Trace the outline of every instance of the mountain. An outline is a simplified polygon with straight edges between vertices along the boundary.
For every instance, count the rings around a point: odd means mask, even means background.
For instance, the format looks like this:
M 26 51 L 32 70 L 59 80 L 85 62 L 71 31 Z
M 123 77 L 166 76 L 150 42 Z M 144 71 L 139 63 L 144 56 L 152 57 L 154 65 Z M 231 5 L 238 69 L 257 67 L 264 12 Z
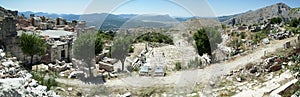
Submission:
M 35 14 L 35 16 L 43 16 L 52 18 L 56 18 L 61 17 L 67 20 L 67 21 L 78 20 L 80 16 L 81 15 L 71 14 L 58 14 L 52 13 L 38 12 L 27 11 L 25 12 L 19 12 L 18 15 L 24 14 L 24 16 L 28 18 L 29 16 L 30 18 L 30 14 Z
M 181 22 L 185 21 L 190 18 L 188 17 L 178 17 L 174 18 L 168 15 L 147 15 L 127 14 L 120 14 L 118 15 L 106 13 L 101 13 L 85 14 L 81 15 L 71 14 L 57 14 L 41 12 L 35 12 L 28 11 L 24 12 L 20 12 L 18 13 L 19 15 L 24 14 L 25 17 L 29 17 L 31 13 L 32 14 L 35 14 L 35 16 L 43 16 L 52 18 L 56 18 L 60 17 L 65 19 L 68 21 L 77 20 L 81 20 L 86 21 L 88 27 L 89 26 L 93 26 L 98 27 L 103 30 L 110 30 L 122 27 L 138 27 L 142 26 L 157 27 L 163 27 L 161 28 L 170 27 L 173 23 L 177 22 Z M 127 24 L 125 26 L 121 26 L 125 23 Z M 126 23 L 126 22 L 130 22 L 131 23 Z
M 257 24 L 262 23 L 267 20 L 274 17 L 280 17 L 284 19 L 284 21 L 287 21 L 294 17 L 300 17 L 299 13 L 291 13 L 289 12 L 293 9 L 287 5 L 283 3 L 278 3 L 273 5 L 272 5 L 252 11 L 249 11 L 245 13 L 235 16 L 228 20 L 224 21 L 225 24 L 232 24 L 234 19 L 236 25 L 237 24 Z
M 234 17 L 238 16 L 242 14 L 244 14 L 244 13 L 241 13 L 232 15 L 225 16 L 221 16 L 217 17 L 219 21 L 219 22 L 223 22 L 228 20 Z M 250 11 L 252 10 L 248 11 L 249 12 L 252 12 Z M 247 13 L 246 11 L 245 14 L 246 13 Z

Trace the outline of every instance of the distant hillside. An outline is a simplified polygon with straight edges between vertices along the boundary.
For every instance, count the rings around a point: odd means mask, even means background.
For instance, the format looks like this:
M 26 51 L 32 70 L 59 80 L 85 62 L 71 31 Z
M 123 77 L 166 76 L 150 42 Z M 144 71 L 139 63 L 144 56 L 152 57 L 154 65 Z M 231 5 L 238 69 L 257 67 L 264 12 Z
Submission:
M 242 14 L 243 14 L 245 13 L 241 13 L 232 15 L 225 16 L 221 16 L 217 17 L 219 21 L 219 22 L 223 22 L 228 20 L 234 17 L 238 16 Z M 252 10 L 248 11 L 249 12 Z
M 134 27 L 141 26 L 158 27 L 162 27 L 162 28 L 166 27 L 170 27 L 170 23 L 187 21 L 186 20 L 190 18 L 188 17 L 178 17 L 174 18 L 169 16 L 170 15 L 147 15 L 127 14 L 121 14 L 117 15 L 105 13 L 83 14 L 85 15 L 66 14 L 58 14 L 39 12 L 34 12 L 28 11 L 24 12 L 19 12 L 19 15 L 23 14 L 27 17 L 31 16 L 29 15 L 31 14 L 35 14 L 35 16 L 43 16 L 52 18 L 56 18 L 60 17 L 66 19 L 67 21 L 78 20 L 82 20 L 87 22 L 87 26 L 94 26 L 98 27 L 103 30 L 110 30 L 115 29 L 120 27 L 126 22 L 130 20 L 131 24 L 127 23 L 125 27 Z M 102 21 L 104 23 L 101 25 Z
M 235 24 L 249 24 L 262 23 L 268 19 L 275 17 L 279 17 L 284 18 L 285 21 L 287 21 L 294 17 L 300 17 L 299 13 L 295 13 L 289 14 L 292 8 L 287 5 L 283 3 L 279 3 L 272 5 L 261 8 L 254 11 L 250 11 L 236 16 L 230 19 L 223 22 L 227 24 L 232 24 L 233 19 L 235 19 Z
M 28 18 L 29 16 L 30 18 L 30 14 L 35 14 L 35 16 L 43 16 L 52 18 L 56 18 L 61 17 L 67 20 L 67 21 L 78 20 L 80 16 L 81 15 L 69 14 L 56 14 L 52 13 L 38 12 L 27 11 L 25 12 L 19 12 L 18 15 L 24 14 L 24 16 Z

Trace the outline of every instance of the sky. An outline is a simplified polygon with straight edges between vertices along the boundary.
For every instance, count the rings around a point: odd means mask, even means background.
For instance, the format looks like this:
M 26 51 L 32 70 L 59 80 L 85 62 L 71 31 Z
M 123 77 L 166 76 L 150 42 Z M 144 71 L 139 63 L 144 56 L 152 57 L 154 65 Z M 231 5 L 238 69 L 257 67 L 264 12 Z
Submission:
M 211 16 L 219 16 L 230 15 L 245 12 L 251 10 L 253 10 L 277 3 L 282 2 L 292 7 L 300 7 L 300 0 L 0 0 L 0 6 L 1 6 L 7 9 L 13 10 L 17 10 L 20 12 L 28 11 L 39 12 L 43 12 L 63 14 L 77 14 L 100 13 L 126 14 L 168 14 L 172 16 L 184 17 L 195 16 L 204 16 L 202 17 Z

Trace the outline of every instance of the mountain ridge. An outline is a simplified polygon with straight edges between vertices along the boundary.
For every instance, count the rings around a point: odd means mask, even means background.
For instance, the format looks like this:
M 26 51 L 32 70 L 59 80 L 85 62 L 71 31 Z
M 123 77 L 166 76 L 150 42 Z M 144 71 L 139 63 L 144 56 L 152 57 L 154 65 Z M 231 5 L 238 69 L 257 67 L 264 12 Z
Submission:
M 271 18 L 276 17 L 280 17 L 284 19 L 284 21 L 288 21 L 292 18 L 297 17 L 299 17 L 300 15 L 297 13 L 290 14 L 290 12 L 292 8 L 284 3 L 280 2 L 281 3 L 278 3 L 261 8 L 248 12 L 246 12 L 242 14 L 238 15 L 227 20 L 223 21 L 223 23 L 228 24 L 233 24 L 233 20 L 235 23 L 236 24 L 249 24 L 262 23 Z

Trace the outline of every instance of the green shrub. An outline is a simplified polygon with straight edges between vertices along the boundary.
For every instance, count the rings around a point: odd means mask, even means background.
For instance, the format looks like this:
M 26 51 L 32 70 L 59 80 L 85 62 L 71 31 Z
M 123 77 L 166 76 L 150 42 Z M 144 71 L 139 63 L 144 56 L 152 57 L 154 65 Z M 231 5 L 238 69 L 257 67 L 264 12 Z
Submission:
M 176 62 L 175 65 L 175 70 L 179 71 L 180 70 L 182 69 L 182 66 L 180 62 Z
M 134 47 L 130 46 L 129 51 L 129 53 L 133 53 L 134 51 Z
M 277 18 L 271 18 L 270 23 L 273 24 L 278 24 L 282 22 L 282 19 L 279 17 L 275 17 Z
M 197 58 L 193 59 L 195 60 L 190 60 L 188 64 L 188 68 L 199 68 L 203 69 L 204 67 L 202 63 L 202 61 Z
M 162 34 L 162 33 L 153 32 L 149 32 L 147 33 L 142 35 L 136 38 L 134 42 L 136 43 L 137 42 L 154 42 L 159 43 L 172 44 L 170 45 L 174 44 L 172 38 L 170 36 Z
M 195 33 L 194 32 L 193 38 L 195 41 L 198 54 L 201 56 L 206 53 L 209 55 L 211 55 L 211 52 L 217 48 L 217 44 L 221 43 L 222 41 L 221 34 L 219 32 L 217 27 L 205 27 L 203 28 L 202 28 Z
M 300 25 L 300 17 L 299 19 L 295 18 L 294 18 L 289 22 L 289 26 L 294 27 L 298 27 L 296 26 Z
M 47 90 L 51 90 L 49 89 L 53 86 L 57 86 L 59 84 L 55 81 L 56 75 L 55 73 L 48 73 L 44 71 L 32 71 L 31 74 L 33 75 L 33 79 L 37 80 L 39 84 L 46 86 L 47 86 Z M 47 76 L 49 77 L 44 77 Z

